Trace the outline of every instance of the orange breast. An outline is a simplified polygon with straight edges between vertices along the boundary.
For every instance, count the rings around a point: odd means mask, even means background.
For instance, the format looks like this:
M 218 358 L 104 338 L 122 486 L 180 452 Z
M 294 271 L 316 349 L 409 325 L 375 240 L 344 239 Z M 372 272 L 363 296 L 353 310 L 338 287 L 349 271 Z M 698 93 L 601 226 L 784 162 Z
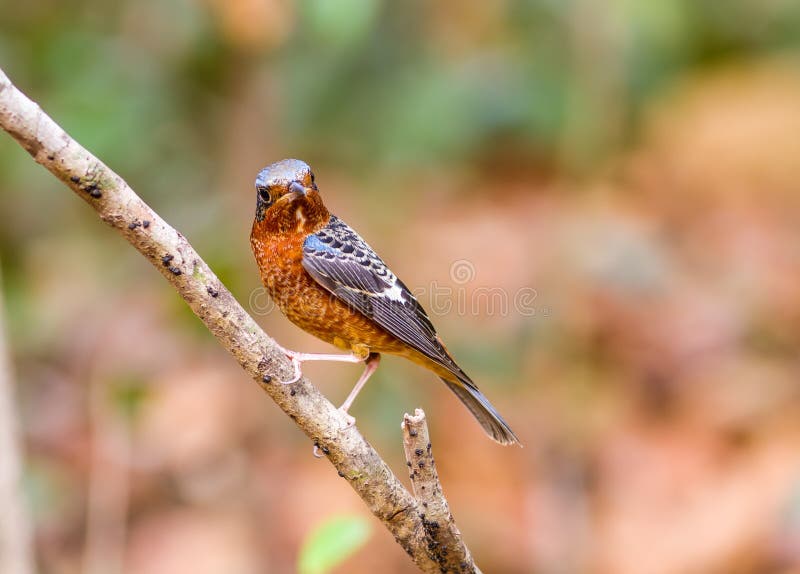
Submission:
M 317 283 L 302 266 L 302 245 L 305 235 L 295 234 L 252 234 L 251 243 L 259 268 L 262 280 L 272 299 L 290 321 L 305 331 L 344 350 L 355 352 L 360 355 L 369 352 L 402 353 L 404 345 L 397 339 L 364 315 L 352 309 Z

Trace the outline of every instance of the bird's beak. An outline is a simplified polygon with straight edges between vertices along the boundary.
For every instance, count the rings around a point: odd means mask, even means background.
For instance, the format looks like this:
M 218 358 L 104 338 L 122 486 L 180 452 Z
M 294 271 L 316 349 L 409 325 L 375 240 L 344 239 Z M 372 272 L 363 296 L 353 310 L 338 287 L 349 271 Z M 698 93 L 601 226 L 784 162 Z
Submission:
M 294 181 L 290 183 L 288 189 L 289 193 L 288 193 L 283 197 L 289 201 L 295 201 L 293 200 L 306 196 L 307 190 L 300 182 Z

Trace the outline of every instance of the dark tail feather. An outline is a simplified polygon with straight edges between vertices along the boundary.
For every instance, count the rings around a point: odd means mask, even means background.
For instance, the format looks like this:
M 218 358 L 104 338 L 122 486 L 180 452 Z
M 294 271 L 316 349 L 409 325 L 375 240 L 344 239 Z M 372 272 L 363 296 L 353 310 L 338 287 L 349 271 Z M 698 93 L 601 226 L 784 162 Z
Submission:
M 452 382 L 442 378 L 442 379 L 472 413 L 489 436 L 497 442 L 504 445 L 515 444 L 521 444 L 515 434 L 483 394 L 472 383 Z

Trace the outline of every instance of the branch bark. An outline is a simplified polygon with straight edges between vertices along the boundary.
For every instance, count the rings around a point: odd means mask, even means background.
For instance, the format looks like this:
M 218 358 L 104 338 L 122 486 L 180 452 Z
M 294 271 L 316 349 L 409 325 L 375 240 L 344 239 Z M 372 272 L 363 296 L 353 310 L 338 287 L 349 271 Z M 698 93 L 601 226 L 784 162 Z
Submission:
M 414 495 L 422 507 L 422 521 L 430 552 L 435 554 L 437 562 L 444 567 L 446 572 L 460 572 L 471 567 L 476 572 L 481 573 L 474 564 L 468 549 L 464 546 L 461 534 L 456 525 L 441 487 L 433 456 L 425 414 L 422 409 L 416 409 L 414 415 L 405 414 L 402 425 L 404 450 Z M 463 548 L 464 552 L 452 550 Z
M 174 288 L 225 349 L 229 351 L 242 367 L 319 448 L 372 512 L 386 527 L 422 572 L 476 572 L 474 564 L 452 521 L 442 522 L 434 535 L 426 529 L 423 517 L 425 510 L 397 478 L 355 427 L 348 427 L 344 416 L 305 378 L 292 385 L 283 385 L 274 381 L 287 379 L 293 371 L 287 358 L 239 304 L 184 237 L 141 200 L 125 181 L 74 140 L 33 102 L 14 86 L 0 69 L 0 125 L 38 162 L 68 186 L 145 257 Z M 431 547 L 431 536 L 440 545 L 457 538 L 460 544 L 448 546 L 450 556 L 459 556 L 457 569 L 450 568 Z

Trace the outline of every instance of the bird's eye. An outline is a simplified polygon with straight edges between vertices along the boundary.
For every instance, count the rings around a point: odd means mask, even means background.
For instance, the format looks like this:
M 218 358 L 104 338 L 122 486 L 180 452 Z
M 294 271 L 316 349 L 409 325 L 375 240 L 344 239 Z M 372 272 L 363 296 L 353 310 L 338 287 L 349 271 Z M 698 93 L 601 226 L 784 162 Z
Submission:
M 259 187 L 257 191 L 258 191 L 258 195 L 260 199 L 264 202 L 268 204 L 271 203 L 271 195 L 267 187 Z
M 314 172 L 310 172 L 310 174 L 311 182 L 314 183 L 315 181 L 315 177 L 313 173 Z

